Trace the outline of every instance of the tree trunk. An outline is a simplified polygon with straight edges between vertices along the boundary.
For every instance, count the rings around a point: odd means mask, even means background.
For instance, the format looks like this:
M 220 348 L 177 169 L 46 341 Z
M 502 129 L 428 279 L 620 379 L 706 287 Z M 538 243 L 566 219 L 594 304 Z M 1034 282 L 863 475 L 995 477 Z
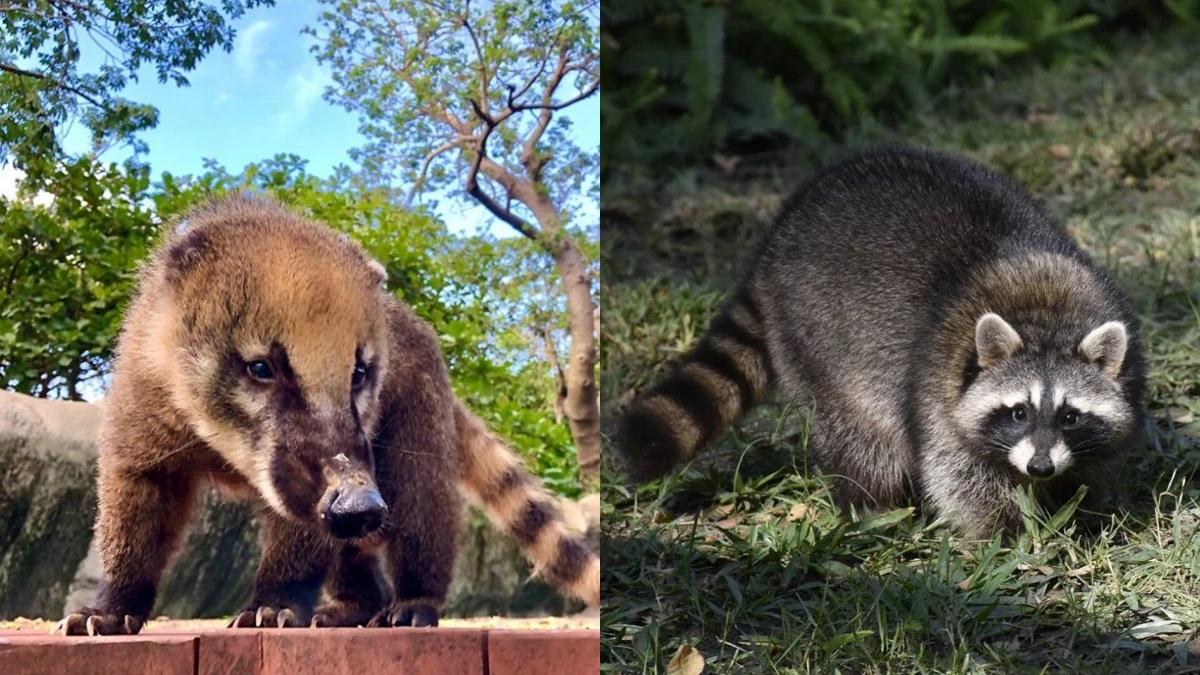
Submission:
M 577 449 L 577 459 L 581 480 L 587 490 L 599 482 L 601 452 L 600 419 L 595 373 L 597 356 L 593 307 L 586 266 L 582 253 L 566 233 L 562 232 L 556 209 L 548 199 L 540 195 L 538 199 L 529 205 L 542 228 L 542 243 L 552 255 L 566 295 L 570 341 L 565 377 L 567 390 L 563 406 Z

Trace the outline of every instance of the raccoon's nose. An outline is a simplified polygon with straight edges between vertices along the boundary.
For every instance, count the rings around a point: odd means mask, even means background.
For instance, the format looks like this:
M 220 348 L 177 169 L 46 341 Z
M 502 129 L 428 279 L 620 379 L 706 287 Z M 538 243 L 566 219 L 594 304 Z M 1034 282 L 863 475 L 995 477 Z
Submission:
M 1027 467 L 1027 472 L 1032 476 L 1039 478 L 1047 478 L 1051 476 L 1055 473 L 1055 467 L 1053 461 L 1047 456 L 1035 456 L 1029 460 Z
M 339 538 L 353 538 L 365 536 L 379 528 L 387 514 L 388 509 L 379 491 L 374 487 L 343 484 L 338 491 L 323 515 L 331 534 Z

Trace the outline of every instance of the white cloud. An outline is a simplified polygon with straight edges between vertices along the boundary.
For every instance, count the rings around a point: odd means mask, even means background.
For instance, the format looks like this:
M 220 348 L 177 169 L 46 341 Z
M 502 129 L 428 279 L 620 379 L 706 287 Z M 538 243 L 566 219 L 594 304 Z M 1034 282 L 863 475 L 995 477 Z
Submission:
M 315 103 L 320 100 L 321 96 L 325 89 L 331 82 L 331 78 L 317 64 L 313 63 L 293 72 L 289 79 L 288 84 L 292 94 L 288 107 L 277 115 L 276 122 L 281 131 L 286 132 L 305 121 Z
M 234 43 L 233 57 L 238 70 L 245 75 L 253 73 L 257 66 L 257 60 L 263 50 L 262 39 L 272 25 L 272 21 L 260 20 L 255 22 L 245 29 L 239 32 Z
M 232 94 L 227 92 L 220 92 L 217 96 L 216 103 L 221 104 L 232 98 Z
M 8 163 L 0 167 L 0 199 L 8 201 L 18 201 L 17 184 L 26 174 Z M 41 191 L 31 199 L 27 197 L 20 201 L 33 205 L 47 207 L 53 204 L 54 196 L 46 192 Z

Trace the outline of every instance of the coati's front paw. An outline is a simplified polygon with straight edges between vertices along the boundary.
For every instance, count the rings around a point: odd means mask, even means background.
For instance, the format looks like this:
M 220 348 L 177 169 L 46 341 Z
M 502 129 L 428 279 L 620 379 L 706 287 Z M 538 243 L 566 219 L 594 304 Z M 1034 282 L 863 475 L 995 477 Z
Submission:
M 310 626 L 315 627 L 351 627 L 366 626 L 377 616 L 382 613 L 377 610 L 378 606 L 370 607 L 335 602 L 331 602 L 318 607 L 315 611 Z
M 439 611 L 435 605 L 418 602 L 407 601 L 402 603 L 394 603 L 390 609 L 379 612 L 366 626 L 370 627 L 437 627 L 439 618 Z
M 278 608 L 269 606 L 250 607 L 233 617 L 227 625 L 228 628 L 279 628 L 304 627 L 308 625 L 307 616 L 302 616 L 301 612 L 285 607 Z
M 122 614 L 107 614 L 94 608 L 86 607 L 76 613 L 70 614 L 60 621 L 52 631 L 52 634 L 63 635 L 134 635 L 139 633 L 145 621 L 144 617 Z

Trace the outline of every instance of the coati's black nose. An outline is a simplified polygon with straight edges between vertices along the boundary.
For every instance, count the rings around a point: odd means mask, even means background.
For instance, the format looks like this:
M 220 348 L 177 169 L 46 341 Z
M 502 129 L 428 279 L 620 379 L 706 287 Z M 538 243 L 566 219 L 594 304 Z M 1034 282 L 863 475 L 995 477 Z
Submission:
M 379 491 L 374 487 L 342 484 L 323 515 L 331 534 L 339 538 L 353 538 L 365 536 L 379 528 L 387 514 L 388 509 Z
M 1027 467 L 1027 472 L 1032 476 L 1039 478 L 1047 478 L 1053 476 L 1055 469 L 1053 461 L 1047 456 L 1035 456 L 1029 460 Z

